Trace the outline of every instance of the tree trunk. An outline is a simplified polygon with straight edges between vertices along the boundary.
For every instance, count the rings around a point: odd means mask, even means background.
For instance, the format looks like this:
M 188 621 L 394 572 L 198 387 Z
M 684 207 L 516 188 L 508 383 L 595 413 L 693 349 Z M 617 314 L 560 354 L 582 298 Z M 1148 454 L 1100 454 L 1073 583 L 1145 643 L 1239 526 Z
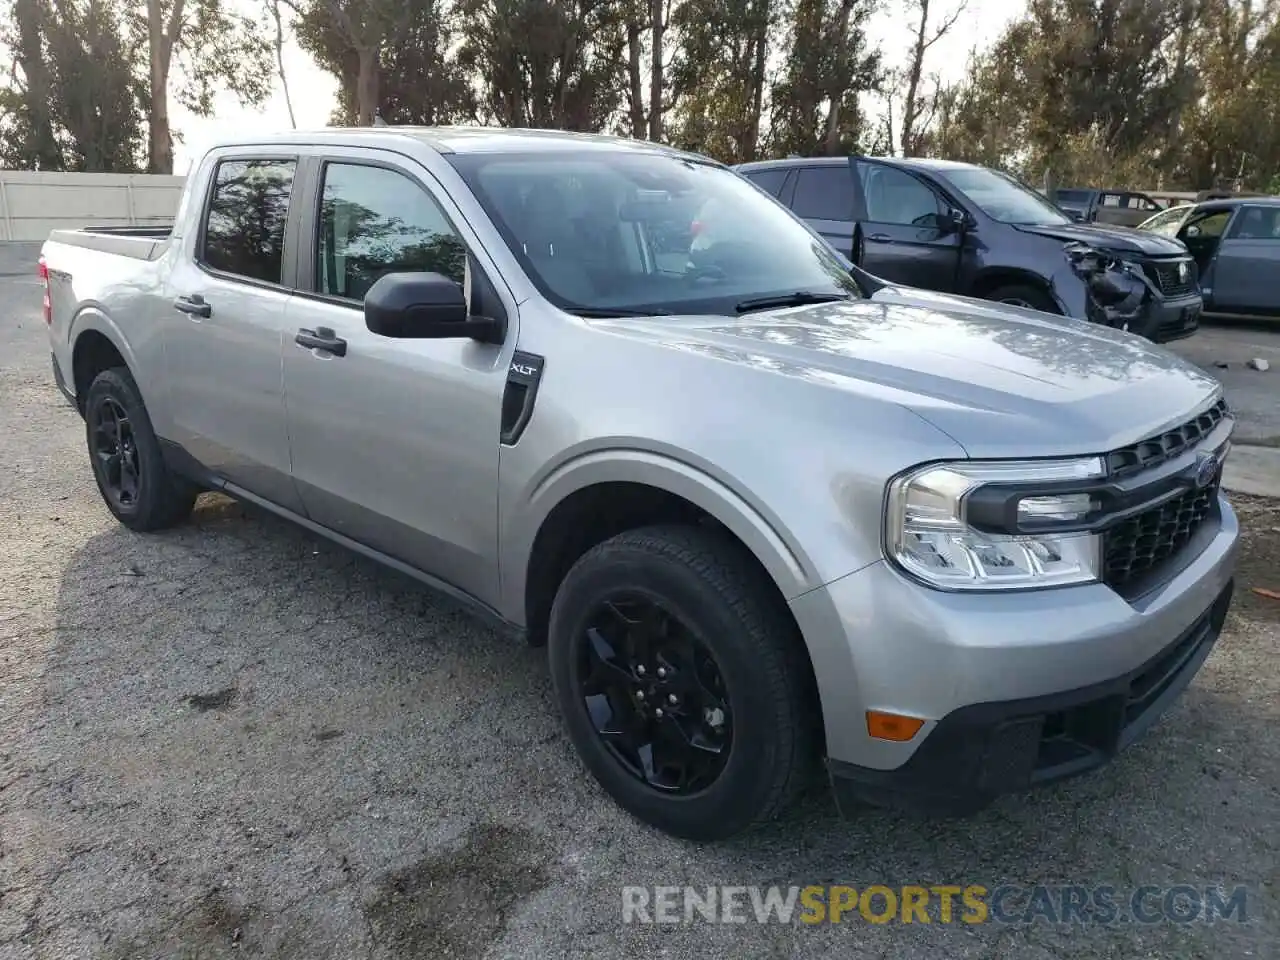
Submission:
M 649 140 L 660 143 L 663 135 L 664 51 L 665 18 L 664 14 L 665 0 L 650 0 L 651 65 L 649 99 Z
M 356 101 L 358 126 L 371 126 L 379 106 L 379 72 L 378 49 L 363 46 L 357 49 L 358 59 L 357 92 Z
M 846 76 L 845 63 L 847 53 L 849 24 L 854 0 L 842 0 L 833 27 L 834 41 L 834 60 L 837 72 L 828 94 L 830 104 L 825 139 L 825 151 L 827 155 L 835 155 L 839 147 L 839 121 L 841 104 L 850 79 Z
M 184 0 L 175 0 L 167 26 L 161 0 L 147 0 L 148 21 L 150 109 L 148 118 L 149 136 L 149 151 L 148 172 L 162 174 L 173 174 L 173 145 L 168 111 L 167 88 L 172 52 L 181 25 Z
M 926 39 L 930 0 L 917 0 L 920 17 L 912 50 L 908 71 L 906 96 L 903 108 L 900 142 L 902 157 L 911 157 L 915 155 L 918 138 L 914 129 L 918 115 L 918 96 L 923 64 L 926 48 Z
M 274 21 L 275 29 L 275 38 L 274 42 L 278 74 L 281 81 L 283 94 L 289 117 L 291 127 L 296 129 L 297 126 L 284 64 L 283 53 L 284 35 L 282 18 L 279 4 L 281 0 L 270 0 L 269 9 Z
M 770 14 L 770 0 L 758 0 L 758 11 L 759 19 L 754 28 L 754 41 L 753 60 L 751 72 L 751 114 L 748 118 L 748 124 L 740 151 L 744 162 L 749 162 L 756 159 L 759 136 L 759 130 L 763 112 L 763 96 L 766 77 L 767 50 Z
M 644 139 L 647 131 L 641 62 L 642 54 L 642 41 L 641 24 L 633 20 L 629 20 L 627 27 L 629 99 L 630 124 L 633 138 Z

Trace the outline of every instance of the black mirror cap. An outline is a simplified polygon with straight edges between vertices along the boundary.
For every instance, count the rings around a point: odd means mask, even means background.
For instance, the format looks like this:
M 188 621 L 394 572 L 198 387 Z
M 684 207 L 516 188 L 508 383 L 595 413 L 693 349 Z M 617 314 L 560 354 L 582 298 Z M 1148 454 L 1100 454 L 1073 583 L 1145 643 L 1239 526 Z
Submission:
M 363 304 L 366 325 L 371 332 L 387 337 L 409 339 L 469 338 L 487 340 L 493 336 L 497 323 L 484 317 L 471 317 L 462 286 L 439 273 L 423 272 L 395 272 L 382 275 L 366 293 Z

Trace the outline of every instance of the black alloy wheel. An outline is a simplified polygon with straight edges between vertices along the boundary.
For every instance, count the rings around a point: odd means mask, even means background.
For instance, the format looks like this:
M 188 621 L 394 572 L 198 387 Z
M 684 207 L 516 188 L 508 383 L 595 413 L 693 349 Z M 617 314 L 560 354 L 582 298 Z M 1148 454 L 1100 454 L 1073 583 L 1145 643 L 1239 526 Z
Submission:
M 553 603 L 548 633 L 548 655 L 554 692 L 569 736 L 591 775 L 618 804 L 638 819 L 674 836 L 703 841 L 724 839 L 781 815 L 816 772 L 823 737 L 816 689 L 804 644 L 776 587 L 739 541 L 716 527 L 670 524 L 625 531 L 589 549 L 566 574 Z
M 604 746 L 631 775 L 659 792 L 681 795 L 696 793 L 712 785 L 722 772 L 733 744 L 733 720 L 724 680 L 712 654 L 691 629 L 653 598 L 625 594 L 600 601 L 578 639 L 575 675 L 577 691 Z
M 87 413 L 91 439 L 91 453 L 94 459 L 94 469 L 103 495 L 116 510 L 129 512 L 137 509 L 142 483 L 138 450 L 133 428 L 128 413 L 115 397 L 98 394 Z

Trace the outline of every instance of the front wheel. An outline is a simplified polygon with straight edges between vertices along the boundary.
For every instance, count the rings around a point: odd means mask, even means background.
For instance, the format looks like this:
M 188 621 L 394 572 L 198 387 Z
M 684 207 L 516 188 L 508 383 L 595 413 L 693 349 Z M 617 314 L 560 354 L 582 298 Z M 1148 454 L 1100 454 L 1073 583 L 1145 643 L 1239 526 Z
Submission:
M 1033 309 L 1052 314 L 1061 314 L 1061 310 L 1050 296 L 1044 291 L 1030 285 L 1012 285 L 999 288 L 987 295 L 986 299 L 1002 303 Z
M 807 780 L 820 745 L 811 675 L 800 638 L 771 585 L 729 537 L 699 527 L 650 527 L 624 533 L 592 548 L 575 564 L 560 587 L 552 609 L 548 649 L 555 692 L 572 742 L 596 779 L 621 806 L 645 822 L 674 835 L 697 840 L 723 839 L 782 812 Z

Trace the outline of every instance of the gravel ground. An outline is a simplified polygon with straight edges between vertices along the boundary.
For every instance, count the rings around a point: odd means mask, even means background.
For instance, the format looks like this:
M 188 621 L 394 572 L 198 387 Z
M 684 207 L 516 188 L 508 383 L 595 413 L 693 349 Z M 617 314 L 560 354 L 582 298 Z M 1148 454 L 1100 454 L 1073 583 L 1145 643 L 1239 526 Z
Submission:
M 1137 958 L 1276 956 L 1280 805 L 1279 603 L 1249 588 L 1280 588 L 1280 517 L 1271 502 L 1240 499 L 1248 540 L 1230 628 L 1192 688 L 1147 738 L 1102 772 L 1027 796 L 1011 797 L 968 821 L 924 820 L 876 811 L 842 822 L 819 789 L 786 822 L 726 845 L 700 847 L 656 835 L 619 812 L 586 776 L 560 731 L 542 652 L 517 647 L 438 603 L 422 589 L 274 520 L 247 514 L 226 498 L 204 497 L 190 525 L 160 536 L 131 535 L 113 522 L 93 488 L 78 419 L 52 386 L 36 285 L 23 263 L 0 282 L 0 631 L 0 958 L 419 958 L 668 956 L 672 957 Z M 1248 885 L 1248 922 L 1087 925 L 869 923 L 856 915 L 840 924 L 623 924 L 623 885 L 1001 884 Z

